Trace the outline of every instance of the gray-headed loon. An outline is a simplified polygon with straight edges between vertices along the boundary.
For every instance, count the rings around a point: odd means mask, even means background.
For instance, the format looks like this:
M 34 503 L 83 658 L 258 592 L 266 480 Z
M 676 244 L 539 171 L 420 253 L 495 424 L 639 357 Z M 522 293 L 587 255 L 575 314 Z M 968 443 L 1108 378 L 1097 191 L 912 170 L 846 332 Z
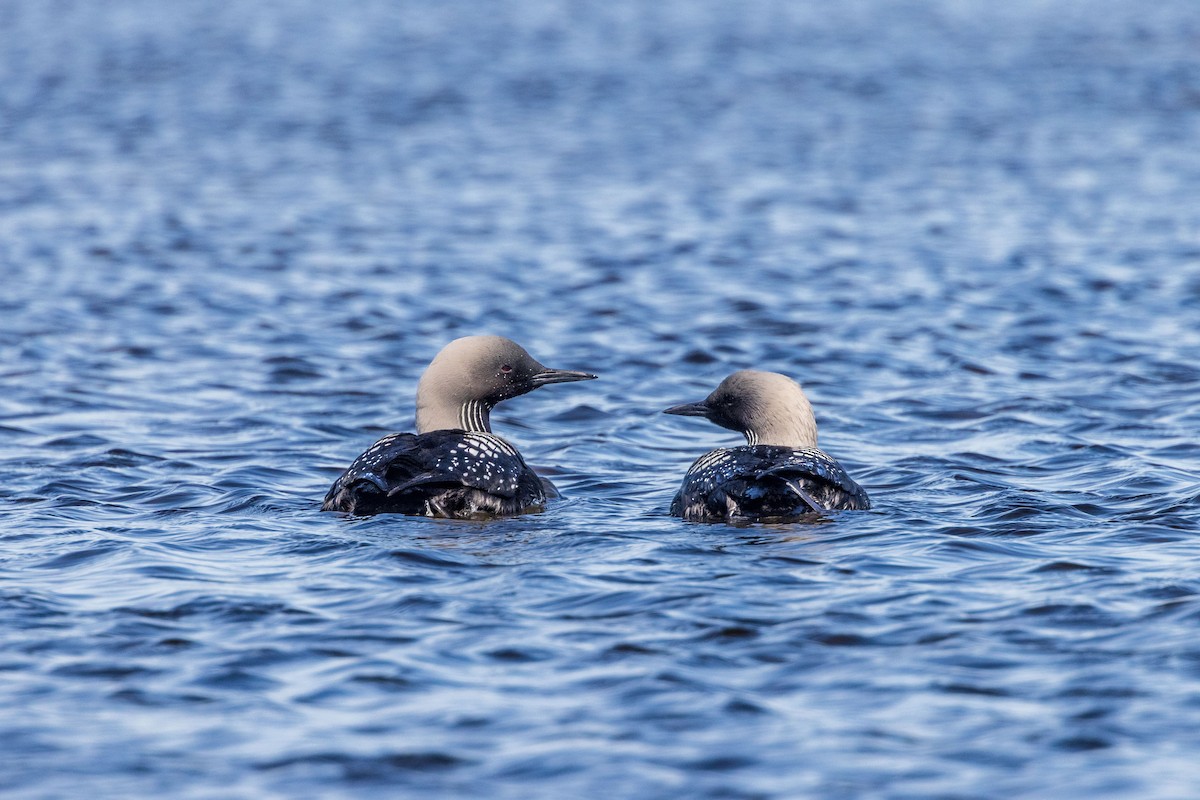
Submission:
M 870 508 L 869 497 L 835 460 L 817 448 L 816 422 L 809 402 L 798 383 L 779 373 L 745 370 L 732 373 L 702 402 L 676 406 L 665 410 L 667 414 L 705 417 L 715 424 L 744 434 L 746 446 L 716 449 L 703 455 L 691 465 L 671 505 L 670 514 L 692 521 L 767 520 L 787 521 L 817 511 Z
M 416 433 L 397 433 L 384 437 L 359 456 L 334 483 L 325 497 L 322 509 L 364 515 L 390 513 L 455 518 L 507 516 L 543 509 L 548 492 L 557 495 L 552 485 L 538 476 L 512 445 L 491 432 L 490 413 L 496 404 L 549 384 L 594 379 L 590 373 L 546 368 L 512 340 L 496 336 L 469 336 L 450 342 L 437 354 L 418 383 L 416 403 Z

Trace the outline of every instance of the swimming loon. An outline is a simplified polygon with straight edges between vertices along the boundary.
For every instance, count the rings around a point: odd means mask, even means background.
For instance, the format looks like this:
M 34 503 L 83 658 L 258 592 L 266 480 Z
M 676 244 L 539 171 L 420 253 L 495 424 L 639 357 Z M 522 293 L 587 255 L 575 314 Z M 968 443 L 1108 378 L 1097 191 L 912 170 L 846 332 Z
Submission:
M 743 433 L 748 445 L 709 451 L 692 464 L 671 504 L 670 513 L 689 521 L 786 520 L 805 514 L 830 510 L 870 508 L 869 498 L 836 461 L 817 448 L 816 422 L 810 404 L 798 383 L 779 373 L 745 370 L 731 373 L 704 401 L 667 408 L 664 413 L 687 416 L 703 416 L 715 424 Z
M 416 402 L 416 433 L 397 433 L 384 437 L 359 456 L 333 484 L 326 496 L 321 510 L 361 514 L 394 513 L 463 519 L 512 515 L 543 509 L 547 495 L 558 496 L 552 484 L 538 477 L 512 445 L 491 432 L 490 413 L 495 404 L 549 384 L 593 379 L 597 376 L 584 372 L 550 369 L 537 362 L 517 343 L 499 336 L 470 336 L 451 341 L 435 356 L 418 383 Z

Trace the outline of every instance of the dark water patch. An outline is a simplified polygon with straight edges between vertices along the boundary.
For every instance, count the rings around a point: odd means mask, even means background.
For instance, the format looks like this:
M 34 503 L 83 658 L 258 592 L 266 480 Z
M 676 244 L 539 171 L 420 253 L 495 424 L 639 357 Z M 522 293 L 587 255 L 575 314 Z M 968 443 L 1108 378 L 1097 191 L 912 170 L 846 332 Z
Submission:
M 1010 692 L 997 688 L 963 684 L 952 683 L 936 687 L 941 691 L 953 694 L 957 694 L 976 695 L 990 697 L 1002 697 L 1009 696 Z
M 245 670 L 239 669 L 218 669 L 192 681 L 190 685 L 211 690 L 215 692 L 230 693 L 244 693 L 255 696 L 271 692 L 281 686 L 280 682 L 269 677 Z
M 1200 592 L 1200 587 L 1189 586 L 1172 583 L 1168 583 L 1163 585 L 1149 586 L 1137 592 L 1139 596 L 1155 599 L 1173 600 L 1179 598 L 1192 597 Z
M 499 662 L 510 663 L 524 663 L 544 661 L 557 657 L 557 653 L 551 651 L 526 648 L 516 648 L 511 647 L 494 650 L 485 654 L 491 659 Z
M 52 674 L 75 678 L 88 678 L 118 680 L 134 677 L 146 677 L 154 672 L 138 666 L 111 665 L 91 663 L 65 665 L 54 670 Z
M 249 622 L 280 615 L 300 617 L 310 616 L 311 612 L 289 607 L 281 603 L 229 598 L 214 597 L 193 599 L 172 608 L 154 609 L 130 607 L 119 608 L 115 611 L 151 618 L 173 620 L 198 616 L 219 618 L 234 622 Z
M 420 684 L 412 680 L 399 676 L 371 674 L 355 675 L 352 681 L 374 687 L 385 692 L 406 692 L 419 690 Z
M 414 565 L 420 567 L 444 568 L 470 566 L 471 562 L 467 560 L 458 560 L 453 558 L 448 554 L 431 551 L 405 550 L 394 550 L 389 553 L 390 558 L 402 563 Z
M 159 580 L 194 581 L 202 581 L 209 580 L 195 570 L 180 566 L 159 564 L 140 567 L 136 570 L 138 574 Z
M 122 689 L 109 695 L 110 699 L 118 703 L 123 703 L 145 708 L 175 708 L 213 703 L 215 698 L 205 695 L 193 693 L 164 693 L 150 692 L 138 689 Z
M 106 556 L 116 554 L 125 555 L 125 549 L 116 542 L 112 542 L 92 547 L 72 551 L 55 557 L 37 564 L 36 568 L 56 571 L 85 565 L 98 560 L 104 560 Z
M 707 758 L 692 762 L 686 765 L 688 769 L 704 771 L 715 771 L 722 772 L 738 770 L 753 766 L 756 762 L 755 760 L 736 756 L 717 756 L 719 757 Z
M 1073 572 L 1084 571 L 1091 572 L 1112 573 L 1117 572 L 1117 570 L 1091 565 L 1067 561 L 1057 561 L 1045 564 L 1034 569 L 1035 572 Z
M 1071 752 L 1079 752 L 1104 749 L 1113 746 L 1113 742 L 1102 738 L 1091 736 L 1073 736 L 1056 740 L 1052 745 L 1056 747 Z
M 73 448 L 95 447 L 103 445 L 108 442 L 101 437 L 89 434 L 80 434 L 71 436 L 57 437 L 43 442 L 41 446 L 53 448 Z
M 370 782 L 386 780 L 393 773 L 440 771 L 455 769 L 471 762 L 449 754 L 435 752 L 402 752 L 373 756 L 354 756 L 338 753 L 322 753 L 262 763 L 256 766 L 263 770 L 291 769 L 309 771 L 326 767 L 332 767 L 340 777 L 352 782 L 366 781 Z
M 163 460 L 160 456 L 137 452 L 120 448 L 113 448 L 106 451 L 103 455 L 81 462 L 79 466 L 84 467 L 111 467 L 115 468 L 140 466 Z

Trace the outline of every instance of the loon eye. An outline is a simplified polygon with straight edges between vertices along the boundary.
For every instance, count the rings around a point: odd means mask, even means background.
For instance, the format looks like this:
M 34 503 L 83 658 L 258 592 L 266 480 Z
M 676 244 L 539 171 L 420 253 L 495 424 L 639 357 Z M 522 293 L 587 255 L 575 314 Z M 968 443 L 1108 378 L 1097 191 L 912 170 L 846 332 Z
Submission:
M 512 366 L 505 364 L 500 367 L 500 372 L 504 374 L 509 374 L 512 370 Z

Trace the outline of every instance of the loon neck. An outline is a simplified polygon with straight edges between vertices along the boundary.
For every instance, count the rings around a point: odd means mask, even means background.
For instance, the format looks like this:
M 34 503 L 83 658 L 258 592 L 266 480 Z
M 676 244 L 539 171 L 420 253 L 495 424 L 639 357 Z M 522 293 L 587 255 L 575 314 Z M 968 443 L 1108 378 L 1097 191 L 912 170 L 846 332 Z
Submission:
M 493 405 L 481 400 L 469 400 L 459 403 L 417 404 L 416 429 L 419 434 L 433 431 L 458 429 L 476 432 L 491 433 L 490 415 Z
M 464 430 L 478 432 L 491 433 L 490 418 L 491 405 L 479 400 L 472 400 L 461 405 L 458 412 L 459 427 Z
M 801 422 L 790 425 L 779 425 L 748 428 L 742 431 L 748 446 L 762 445 L 785 447 L 796 449 L 809 449 L 818 448 L 815 424 Z

